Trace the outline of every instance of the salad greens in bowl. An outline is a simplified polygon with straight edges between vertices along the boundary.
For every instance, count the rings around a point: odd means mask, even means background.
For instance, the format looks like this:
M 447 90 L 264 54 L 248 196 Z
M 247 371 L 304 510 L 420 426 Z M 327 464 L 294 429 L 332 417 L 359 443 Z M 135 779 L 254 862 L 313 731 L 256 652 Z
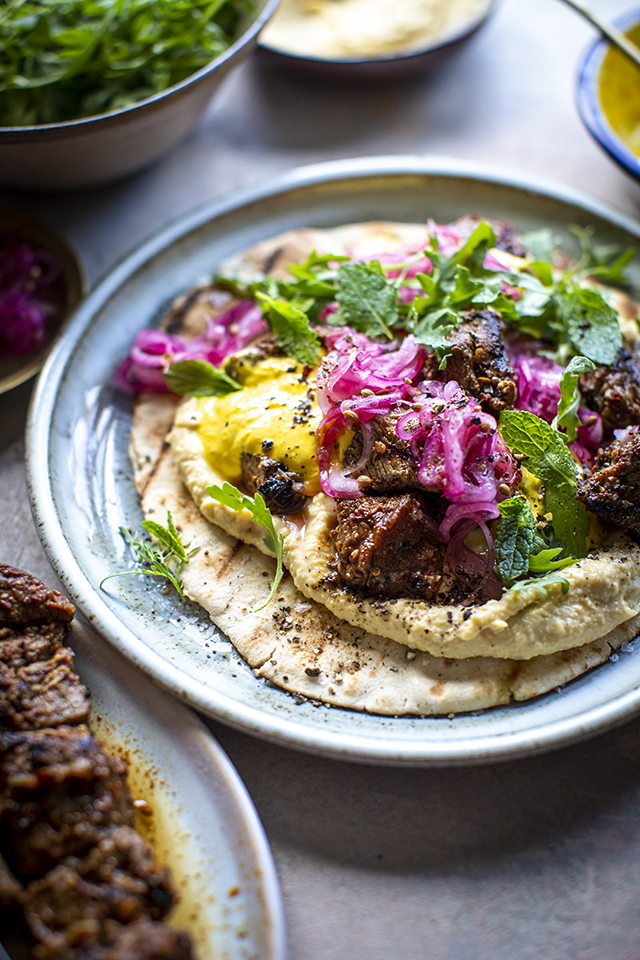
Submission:
M 189 132 L 226 74 L 252 51 L 262 27 L 278 5 L 278 0 L 49 0 L 10 0 L 0 8 L 0 180 L 8 184 L 46 189 L 80 188 L 111 180 L 138 170 L 161 156 Z

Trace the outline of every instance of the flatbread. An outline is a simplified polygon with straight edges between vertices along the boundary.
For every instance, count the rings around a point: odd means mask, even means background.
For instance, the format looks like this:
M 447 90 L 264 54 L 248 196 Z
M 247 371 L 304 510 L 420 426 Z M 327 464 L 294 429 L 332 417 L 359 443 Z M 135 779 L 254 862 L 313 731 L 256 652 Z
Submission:
M 268 579 L 275 574 L 275 561 L 204 519 L 180 478 L 169 449 L 163 445 L 157 425 L 164 418 L 164 425 L 170 425 L 175 399 L 145 395 L 137 403 L 132 430 L 131 454 L 145 517 L 164 523 L 169 509 L 185 541 L 200 548 L 181 573 L 185 594 L 202 606 L 258 676 L 269 680 L 283 689 L 337 706 L 384 715 L 438 715 L 471 711 L 528 699 L 547 693 L 607 660 L 613 651 L 640 632 L 640 615 L 633 617 L 601 639 L 571 650 L 522 661 L 481 657 L 459 660 L 431 656 L 345 623 L 320 604 L 303 596 L 286 575 L 270 605 L 256 612 L 269 593 Z
M 177 401 L 167 396 L 142 396 L 137 404 L 132 433 L 131 454 L 145 515 L 163 522 L 169 508 L 186 540 L 201 547 L 182 574 L 186 594 L 205 608 L 257 674 L 288 690 L 340 706 L 384 714 L 435 715 L 475 710 L 537 696 L 553 689 L 603 662 L 621 644 L 635 637 L 640 627 L 640 547 L 621 534 L 599 554 L 562 571 L 572 584 L 568 594 L 535 586 L 465 612 L 460 608 L 435 607 L 415 601 L 356 601 L 344 590 L 344 597 L 324 584 L 330 553 L 331 500 L 319 494 L 312 506 L 312 520 L 305 533 L 306 550 L 299 551 L 297 533 L 286 519 L 275 518 L 285 537 L 285 556 L 292 575 L 285 576 L 271 605 L 256 613 L 266 598 L 275 563 L 262 544 L 264 532 L 245 515 L 229 510 L 205 495 L 208 484 L 223 482 L 202 458 L 200 441 L 188 422 L 188 400 L 182 407 L 185 425 L 172 433 L 176 463 L 162 441 L 170 426 Z M 266 272 L 285 277 L 287 263 L 304 260 L 312 252 L 347 252 L 356 258 L 407 243 L 421 244 L 428 234 L 425 226 L 378 222 L 331 229 L 291 231 L 226 260 L 221 271 L 247 281 Z M 190 334 L 196 334 L 204 313 L 197 301 L 187 316 Z M 429 607 L 429 626 L 414 616 L 416 606 Z M 632 315 L 634 307 L 625 303 L 625 315 Z

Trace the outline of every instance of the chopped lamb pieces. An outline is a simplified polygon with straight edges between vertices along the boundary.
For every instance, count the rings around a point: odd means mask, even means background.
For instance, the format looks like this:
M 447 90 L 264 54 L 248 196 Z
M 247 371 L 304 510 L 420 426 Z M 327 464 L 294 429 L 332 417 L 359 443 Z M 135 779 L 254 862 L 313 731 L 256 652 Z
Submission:
M 0 664 L 0 723 L 6 730 L 30 730 L 85 722 L 88 717 L 90 704 L 87 692 L 72 668 L 73 654 L 69 648 L 61 647 L 50 660 L 36 661 L 16 669 Z
M 24 895 L 24 888 L 12 874 L 3 858 L 0 855 L 0 910 L 5 911 L 9 911 L 21 905 Z
M 452 331 L 448 338 L 452 346 L 452 353 L 447 359 L 445 369 L 440 371 L 435 355 L 428 357 L 425 373 L 428 379 L 446 382 L 455 380 L 463 390 L 478 400 L 486 412 L 497 416 L 503 409 L 512 408 L 517 396 L 515 378 L 504 349 L 504 326 L 499 314 L 489 308 L 481 311 L 472 311 L 465 316 L 456 330 Z
M 107 945 L 89 953 L 72 951 L 65 954 L 64 960 L 192 960 L 191 940 L 186 931 L 170 927 L 164 924 L 142 918 L 131 924 L 114 928 Z
M 579 376 L 579 386 L 585 406 L 601 415 L 605 435 L 611 435 L 613 430 L 640 424 L 640 342 L 626 343 L 625 348 L 620 348 L 613 365 L 597 365 L 595 371 Z
M 307 498 L 304 492 L 304 485 L 299 474 L 286 471 L 280 463 L 266 456 L 254 455 L 244 452 L 241 456 L 241 463 L 244 485 L 251 494 L 260 493 L 269 509 L 275 514 L 284 515 L 296 513 L 304 507 Z
M 441 495 L 415 492 L 391 496 L 365 496 L 357 499 L 337 501 L 338 521 L 335 537 L 338 573 L 345 582 L 370 596 L 383 598 L 404 597 L 431 599 L 437 594 L 442 580 L 444 559 L 443 547 L 438 539 L 436 523 L 433 518 L 440 508 Z
M 595 466 L 590 477 L 580 483 L 577 496 L 591 512 L 616 525 L 640 534 L 640 432 L 634 432 L 624 439 L 615 441 L 605 449 L 599 451 Z
M 371 432 L 371 454 L 356 474 L 359 484 L 365 494 L 391 493 L 414 489 L 422 489 L 418 479 L 418 466 L 411 454 L 410 442 L 398 437 L 395 429 L 399 417 L 405 414 L 406 410 L 390 412 L 386 417 L 376 416 L 366 425 Z M 353 466 L 360 460 L 363 450 L 363 435 L 359 428 L 345 454 L 343 467 Z
M 133 824 L 133 811 L 126 779 L 126 764 L 118 758 L 106 754 L 85 726 L 4 735 L 3 740 L 4 754 L 2 768 L 9 795 L 2 809 L 3 850 L 14 871 L 21 877 L 41 877 L 64 857 L 83 855 L 97 843 L 108 827 Z
M 50 660 L 63 645 L 67 630 L 67 625 L 60 622 L 32 625 L 16 630 L 9 627 L 0 627 L 0 664 L 16 669 L 38 661 Z
M 117 827 L 103 833 L 97 843 L 83 858 L 69 857 L 56 866 L 43 878 L 29 884 L 25 897 L 24 913 L 28 927 L 44 948 L 39 954 L 41 958 L 66 956 L 65 948 L 79 946 L 88 951 L 108 941 L 113 934 L 114 924 L 129 924 L 143 917 L 159 921 L 167 914 L 174 901 L 174 894 L 167 869 L 158 865 L 148 843 L 134 830 L 128 827 Z
M 40 580 L 23 571 L 0 562 L 0 625 L 11 624 L 29 624 L 39 622 L 61 621 L 70 622 L 73 618 L 75 609 L 71 603 L 57 591 L 48 589 Z

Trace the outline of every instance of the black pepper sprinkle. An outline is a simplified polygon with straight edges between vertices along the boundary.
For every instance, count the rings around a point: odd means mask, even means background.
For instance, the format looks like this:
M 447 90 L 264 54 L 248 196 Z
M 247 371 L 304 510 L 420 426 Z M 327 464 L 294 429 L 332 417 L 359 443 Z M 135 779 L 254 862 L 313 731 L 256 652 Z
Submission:
M 305 668 L 305 674 L 310 677 L 314 678 L 319 676 L 321 672 L 319 668 L 313 668 L 307 667 L 309 668 Z

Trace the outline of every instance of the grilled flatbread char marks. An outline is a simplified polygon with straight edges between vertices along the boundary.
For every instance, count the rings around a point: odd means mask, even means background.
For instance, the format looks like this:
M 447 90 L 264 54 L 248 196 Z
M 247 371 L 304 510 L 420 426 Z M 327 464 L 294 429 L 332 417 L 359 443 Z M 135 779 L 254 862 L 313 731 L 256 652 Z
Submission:
M 634 432 L 624 439 L 613 441 L 611 445 L 599 451 L 595 467 L 591 475 L 581 483 L 577 496 L 584 502 L 587 509 L 608 521 L 640 535 L 640 432 Z

